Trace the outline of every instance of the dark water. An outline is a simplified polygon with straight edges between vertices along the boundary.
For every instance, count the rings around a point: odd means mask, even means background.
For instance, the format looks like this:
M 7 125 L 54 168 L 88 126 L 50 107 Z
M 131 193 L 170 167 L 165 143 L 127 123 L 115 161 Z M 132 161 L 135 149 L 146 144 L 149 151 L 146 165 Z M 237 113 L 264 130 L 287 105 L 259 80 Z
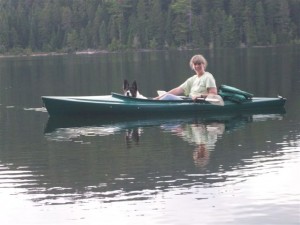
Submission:
M 123 79 L 137 80 L 140 91 L 147 96 L 155 96 L 157 89 L 167 90 L 183 82 L 192 72 L 187 65 L 190 57 L 197 52 L 190 51 L 125 53 L 94 55 L 0 58 L 0 201 L 0 224 L 193 224 L 300 224 L 300 184 L 299 180 L 300 158 L 300 65 L 300 46 L 290 47 L 224 50 L 203 52 L 209 63 L 207 70 L 214 74 L 218 84 L 228 84 L 253 93 L 257 96 L 274 96 L 281 95 L 287 98 L 286 113 L 274 111 L 268 113 L 258 112 L 254 114 L 192 117 L 181 117 L 138 119 L 68 118 L 60 119 L 50 118 L 42 106 L 40 95 L 102 95 L 121 91 Z

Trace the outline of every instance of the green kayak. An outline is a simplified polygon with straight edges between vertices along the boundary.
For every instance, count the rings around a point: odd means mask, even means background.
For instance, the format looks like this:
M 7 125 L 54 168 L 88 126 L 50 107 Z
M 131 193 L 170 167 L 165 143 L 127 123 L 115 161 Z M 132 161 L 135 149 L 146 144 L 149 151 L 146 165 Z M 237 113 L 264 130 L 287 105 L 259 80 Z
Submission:
M 84 115 L 88 116 L 92 115 L 103 116 L 140 116 L 145 117 L 150 116 L 173 115 L 193 115 L 206 114 L 208 113 L 215 114 L 249 112 L 257 110 L 267 110 L 282 109 L 287 99 L 280 97 L 253 97 L 253 95 L 235 88 L 224 85 L 220 87 L 220 94 L 224 101 L 223 105 L 216 104 L 212 101 L 205 99 L 194 101 L 192 99 L 174 100 L 165 100 L 143 99 L 129 97 L 116 93 L 112 93 L 111 95 L 95 96 L 67 96 L 69 97 L 61 96 L 42 96 L 42 100 L 50 116 L 55 116 Z

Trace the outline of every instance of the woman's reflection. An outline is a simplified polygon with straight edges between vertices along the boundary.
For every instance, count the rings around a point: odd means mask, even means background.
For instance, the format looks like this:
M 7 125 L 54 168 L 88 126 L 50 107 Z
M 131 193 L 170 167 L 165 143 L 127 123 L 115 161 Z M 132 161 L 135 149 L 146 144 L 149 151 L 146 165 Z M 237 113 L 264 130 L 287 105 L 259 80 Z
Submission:
M 196 147 L 193 153 L 193 158 L 194 162 L 197 167 L 203 167 L 207 165 L 209 161 L 209 159 L 210 153 L 205 144 L 200 144 L 200 145 Z
M 225 131 L 225 124 L 220 122 L 213 122 L 211 123 L 202 123 L 186 124 L 182 124 L 174 126 L 162 126 L 163 129 L 171 132 L 175 134 L 192 145 L 195 145 L 196 147 L 193 152 L 193 158 L 195 165 L 199 167 L 203 167 L 207 165 L 209 161 L 210 152 L 214 149 L 216 142 Z

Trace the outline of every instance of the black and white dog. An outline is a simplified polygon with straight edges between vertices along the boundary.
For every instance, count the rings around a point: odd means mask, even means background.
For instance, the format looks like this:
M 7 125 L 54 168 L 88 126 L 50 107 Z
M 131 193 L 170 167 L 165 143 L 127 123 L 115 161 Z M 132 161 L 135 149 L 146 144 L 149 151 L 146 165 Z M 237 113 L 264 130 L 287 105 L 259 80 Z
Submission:
M 133 81 L 132 85 L 130 86 L 128 81 L 126 80 L 124 80 L 123 87 L 124 95 L 130 97 L 145 99 L 147 98 L 139 93 L 136 81 Z

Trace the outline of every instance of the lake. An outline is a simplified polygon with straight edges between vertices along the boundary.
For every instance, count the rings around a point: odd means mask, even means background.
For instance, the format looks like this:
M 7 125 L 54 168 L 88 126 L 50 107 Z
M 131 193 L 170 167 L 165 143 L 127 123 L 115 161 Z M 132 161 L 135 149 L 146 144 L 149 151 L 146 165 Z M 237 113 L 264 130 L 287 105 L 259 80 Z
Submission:
M 300 46 L 284 46 L 272 48 L 205 50 L 201 52 L 208 61 L 208 71 L 214 75 L 218 85 L 225 84 L 250 92 L 257 96 L 273 97 L 279 95 L 288 99 L 284 111 L 263 113 L 211 116 L 177 116 L 156 118 L 134 119 L 121 118 L 109 120 L 101 118 L 50 118 L 41 101 L 42 95 L 105 95 L 111 92 L 122 92 L 123 80 L 137 81 L 140 92 L 144 95 L 152 97 L 156 95 L 156 90 L 168 90 L 180 84 L 194 72 L 188 67 L 189 59 L 199 51 L 169 51 L 75 55 L 0 58 L 0 201 L 0 224 L 157 224 L 161 225 L 200 224 L 300 224 L 300 183 L 299 179 L 300 161 L 300 64 Z

